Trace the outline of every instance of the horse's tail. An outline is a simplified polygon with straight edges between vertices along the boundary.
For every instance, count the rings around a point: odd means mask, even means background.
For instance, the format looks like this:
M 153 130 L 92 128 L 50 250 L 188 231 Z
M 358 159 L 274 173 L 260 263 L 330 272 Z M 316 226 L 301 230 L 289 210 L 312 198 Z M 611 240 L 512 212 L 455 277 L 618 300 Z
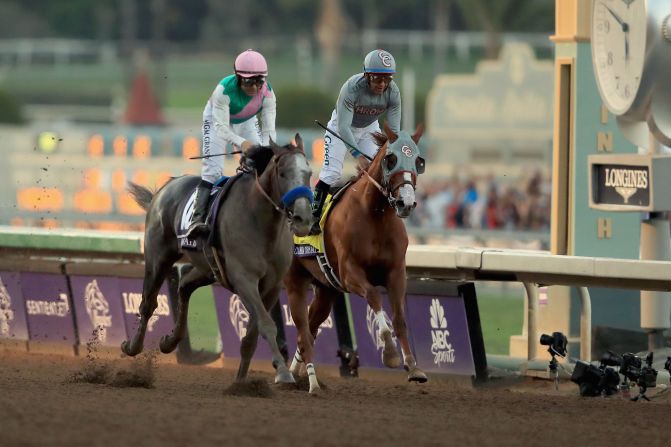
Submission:
M 149 209 L 154 193 L 145 187 L 139 185 L 132 182 L 128 182 L 128 191 L 134 199 L 138 205 L 146 211 Z

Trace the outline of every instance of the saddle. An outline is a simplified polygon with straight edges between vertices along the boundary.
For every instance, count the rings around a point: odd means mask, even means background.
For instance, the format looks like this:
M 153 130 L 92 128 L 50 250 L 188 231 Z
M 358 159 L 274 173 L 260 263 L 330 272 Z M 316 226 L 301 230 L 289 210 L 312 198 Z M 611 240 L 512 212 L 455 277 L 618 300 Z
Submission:
M 230 177 L 221 177 L 213 186 L 207 206 L 207 213 L 206 222 L 208 226 L 209 234 L 206 244 L 211 245 L 214 241 L 214 232 L 212 230 L 214 227 L 219 208 L 228 194 L 232 185 L 239 178 L 240 174 Z M 186 203 L 176 232 L 180 242 L 180 248 L 186 250 L 199 250 L 204 242 L 204 239 L 188 239 L 184 236 L 189 228 L 193 216 L 196 193 L 197 189 L 195 187 Z
M 340 199 L 349 186 L 355 181 L 355 177 L 346 181 L 333 185 L 330 189 L 321 212 L 319 223 L 322 233 L 315 235 L 301 236 L 303 237 L 294 236 L 294 255 L 301 257 L 311 257 L 324 252 L 323 245 L 323 232 L 327 218 L 331 210 Z

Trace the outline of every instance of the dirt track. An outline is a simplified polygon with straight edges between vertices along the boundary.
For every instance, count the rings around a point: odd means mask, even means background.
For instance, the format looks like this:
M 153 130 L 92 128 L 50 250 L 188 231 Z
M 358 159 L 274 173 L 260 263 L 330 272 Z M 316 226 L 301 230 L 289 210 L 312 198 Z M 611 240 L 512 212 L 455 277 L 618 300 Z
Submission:
M 242 390 L 248 396 L 236 396 L 224 392 L 233 383 L 234 371 L 229 368 L 210 368 L 141 362 L 132 377 L 132 360 L 125 359 L 97 368 L 115 373 L 107 377 L 107 383 L 125 384 L 122 378 L 135 377 L 153 383 L 153 388 L 127 387 L 71 381 L 90 370 L 85 359 L 0 351 L 0 446 L 63 445 L 174 446 L 197 445 L 317 445 L 321 446 L 394 445 L 422 446 L 427 445 L 581 445 L 668 445 L 668 418 L 671 413 L 671 392 L 659 395 L 651 402 L 635 403 L 616 398 L 579 398 L 575 384 L 565 383 L 558 392 L 546 381 L 526 379 L 498 380 L 482 388 L 472 389 L 444 379 L 435 379 L 424 385 L 405 383 L 403 374 L 363 374 L 360 379 L 340 379 L 331 371 L 319 371 L 327 390 L 315 398 L 301 390 L 276 388 L 269 372 L 253 371 L 253 379 L 263 379 Z M 253 397 L 269 391 L 269 398 Z

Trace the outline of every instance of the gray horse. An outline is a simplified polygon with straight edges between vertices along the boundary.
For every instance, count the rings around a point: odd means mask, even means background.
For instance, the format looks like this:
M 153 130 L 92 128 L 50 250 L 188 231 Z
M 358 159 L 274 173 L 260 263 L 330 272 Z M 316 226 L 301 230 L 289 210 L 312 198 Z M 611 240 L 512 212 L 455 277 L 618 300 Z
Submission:
M 254 168 L 250 168 L 231 184 L 226 199 L 219 209 L 216 221 L 214 250 L 220 259 L 222 277 L 216 279 L 202 251 L 180 251 L 176 230 L 186 202 L 201 178 L 194 176 L 186 176 L 173 179 L 155 194 L 143 187 L 130 183 L 129 190 L 138 204 L 147 211 L 144 246 L 145 270 L 142 301 L 140 307 L 140 324 L 132 340 L 122 342 L 121 350 L 129 356 L 134 356 L 141 352 L 148 320 L 157 306 L 157 294 L 171 267 L 184 255 L 190 261 L 191 267 L 184 269 L 178 288 L 178 302 L 175 326 L 171 334 L 161 339 L 160 348 L 163 353 L 172 352 L 186 333 L 189 297 L 197 288 L 211 284 L 218 280 L 225 287 L 239 296 L 250 315 L 247 332 L 241 341 L 241 360 L 237 376 L 237 381 L 243 381 L 247 375 L 250 361 L 255 351 L 259 332 L 267 341 L 273 353 L 273 364 L 277 371 L 275 382 L 293 383 L 294 379 L 285 364 L 276 341 L 277 329 L 268 311 L 278 301 L 282 278 L 289 268 L 292 258 L 292 232 L 296 235 L 306 235 L 310 230 L 312 193 L 309 188 L 311 170 L 305 155 L 301 135 L 295 134 L 296 146 L 288 145 L 281 147 L 272 142 L 270 146 L 253 148 L 245 159 L 253 161 Z

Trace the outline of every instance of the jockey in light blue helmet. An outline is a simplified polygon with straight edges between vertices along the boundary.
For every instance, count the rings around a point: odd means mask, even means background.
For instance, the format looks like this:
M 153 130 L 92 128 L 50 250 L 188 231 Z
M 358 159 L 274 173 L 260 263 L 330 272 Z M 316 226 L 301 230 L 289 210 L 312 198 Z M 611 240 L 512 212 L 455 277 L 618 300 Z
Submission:
M 367 166 L 367 157 L 372 159 L 379 149 L 371 134 L 381 131 L 377 120 L 384 114 L 392 130 L 396 133 L 400 132 L 401 110 L 401 101 L 400 90 L 392 78 L 396 71 L 396 63 L 393 56 L 387 50 L 375 49 L 367 54 L 364 59 L 363 72 L 351 76 L 341 87 L 335 109 L 327 126 L 330 130 L 340 135 L 347 144 L 335 137 L 329 131 L 324 135 L 325 147 L 325 155 L 323 164 L 315 190 L 313 206 L 313 216 L 315 224 L 311 230 L 311 235 L 320 233 L 319 220 L 330 186 L 340 179 L 342 173 L 344 157 L 347 152 L 354 156 L 361 167 Z

